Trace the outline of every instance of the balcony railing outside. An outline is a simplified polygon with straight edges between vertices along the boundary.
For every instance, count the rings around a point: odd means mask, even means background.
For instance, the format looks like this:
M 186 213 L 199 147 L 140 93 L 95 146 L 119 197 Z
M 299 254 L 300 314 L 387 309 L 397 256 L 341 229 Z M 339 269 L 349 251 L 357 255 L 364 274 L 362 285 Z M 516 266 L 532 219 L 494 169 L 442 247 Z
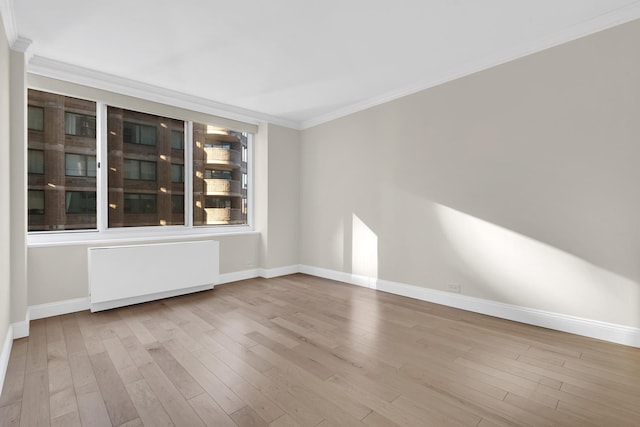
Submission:
M 240 165 L 241 161 L 241 153 L 238 151 L 229 149 L 214 147 L 207 147 L 204 149 L 205 153 L 205 163 L 212 164 L 235 164 Z
M 225 179 L 205 179 L 205 194 L 210 195 L 217 195 L 222 194 L 227 195 L 236 194 L 240 194 L 240 181 L 236 181 Z
M 205 224 L 222 224 L 242 221 L 241 209 L 223 208 L 205 208 Z

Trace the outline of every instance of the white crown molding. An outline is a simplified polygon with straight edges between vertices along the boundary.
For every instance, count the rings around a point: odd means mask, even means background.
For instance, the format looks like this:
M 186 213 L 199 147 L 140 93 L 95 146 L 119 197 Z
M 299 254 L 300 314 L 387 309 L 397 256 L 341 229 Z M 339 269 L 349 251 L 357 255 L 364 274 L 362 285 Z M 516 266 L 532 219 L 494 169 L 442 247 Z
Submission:
M 9 45 L 12 46 L 18 38 L 18 33 L 14 9 L 13 0 L 0 0 L 0 12 L 8 41 Z
M 432 76 L 428 79 L 364 100 L 302 122 L 298 125 L 301 130 L 307 129 L 334 120 L 413 94 L 465 76 L 491 68 L 531 54 L 563 44 L 640 18 L 640 1 L 635 1 L 627 6 L 614 10 L 569 28 L 557 34 L 506 50 L 470 63 L 443 71 L 439 76 Z
M 27 72 L 38 75 L 74 83 L 121 94 L 178 107 L 257 125 L 261 122 L 267 122 L 299 130 L 299 123 L 281 118 L 221 103 L 204 98 L 187 94 L 98 71 L 35 55 L 28 61 Z

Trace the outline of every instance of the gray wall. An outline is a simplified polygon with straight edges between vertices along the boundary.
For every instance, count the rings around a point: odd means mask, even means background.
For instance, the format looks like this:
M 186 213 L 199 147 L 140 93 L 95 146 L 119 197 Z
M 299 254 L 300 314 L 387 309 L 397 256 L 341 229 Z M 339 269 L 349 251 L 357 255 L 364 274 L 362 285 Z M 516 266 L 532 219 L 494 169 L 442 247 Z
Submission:
M 301 264 L 442 290 L 451 283 L 460 285 L 463 294 L 502 302 L 640 328 L 640 166 L 640 48 L 640 21 L 635 21 L 303 131 L 301 149 Z

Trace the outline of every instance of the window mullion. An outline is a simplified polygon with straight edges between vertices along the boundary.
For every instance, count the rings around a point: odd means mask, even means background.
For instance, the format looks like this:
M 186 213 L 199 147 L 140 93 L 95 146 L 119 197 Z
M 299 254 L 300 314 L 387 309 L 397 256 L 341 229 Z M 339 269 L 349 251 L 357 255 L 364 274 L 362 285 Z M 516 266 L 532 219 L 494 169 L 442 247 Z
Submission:
M 96 122 L 97 130 L 96 134 L 97 154 L 97 160 L 99 167 L 96 177 L 97 194 L 96 201 L 97 204 L 96 209 L 98 232 L 105 232 L 108 228 L 108 146 L 107 142 L 108 138 L 107 134 L 108 130 L 107 121 L 107 107 L 105 103 L 97 102 L 97 118 Z
M 193 179 L 193 121 L 185 121 L 184 144 L 184 189 L 185 195 L 184 199 L 185 207 L 184 211 L 185 213 L 185 219 L 184 223 L 187 228 L 193 228 Z

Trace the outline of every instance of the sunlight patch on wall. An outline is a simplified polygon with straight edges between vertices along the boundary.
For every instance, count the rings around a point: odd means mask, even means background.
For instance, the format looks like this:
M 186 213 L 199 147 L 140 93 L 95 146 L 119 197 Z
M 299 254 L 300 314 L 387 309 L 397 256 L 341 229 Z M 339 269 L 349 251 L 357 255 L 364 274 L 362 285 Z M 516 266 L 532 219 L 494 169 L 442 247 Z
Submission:
M 378 237 L 357 215 L 353 214 L 352 217 L 352 274 L 374 278 L 378 278 Z
M 484 297 L 496 296 L 503 302 L 598 320 L 606 320 L 637 327 L 638 317 L 638 284 L 628 279 L 596 266 L 580 258 L 549 245 L 451 208 L 436 204 L 435 209 L 444 233 L 458 258 L 458 263 L 473 273 L 479 283 L 475 284 L 477 296 Z

